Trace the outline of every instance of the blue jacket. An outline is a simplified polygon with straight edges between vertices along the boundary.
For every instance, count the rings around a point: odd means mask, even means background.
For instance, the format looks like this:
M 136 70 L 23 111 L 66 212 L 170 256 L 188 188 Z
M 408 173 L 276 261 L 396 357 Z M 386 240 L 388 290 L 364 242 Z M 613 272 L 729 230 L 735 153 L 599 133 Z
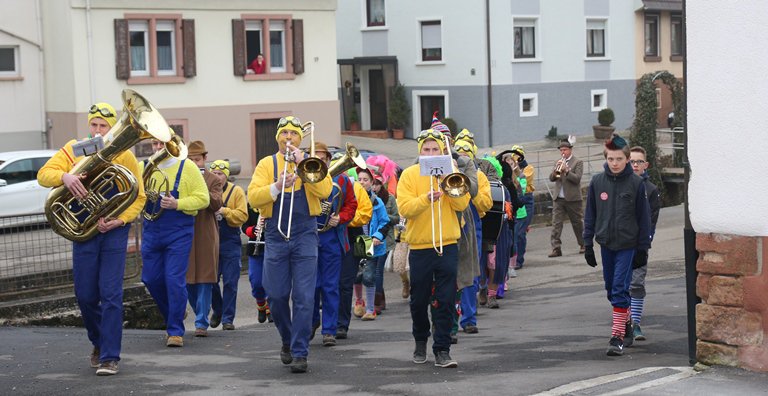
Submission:
M 389 218 L 386 207 L 380 198 L 374 194 L 370 194 L 370 195 L 373 206 L 373 212 L 371 220 L 369 224 L 369 236 L 378 239 L 382 242 L 380 245 L 374 247 L 374 257 L 384 256 L 387 252 L 386 245 L 386 237 L 382 230 L 389 222 Z

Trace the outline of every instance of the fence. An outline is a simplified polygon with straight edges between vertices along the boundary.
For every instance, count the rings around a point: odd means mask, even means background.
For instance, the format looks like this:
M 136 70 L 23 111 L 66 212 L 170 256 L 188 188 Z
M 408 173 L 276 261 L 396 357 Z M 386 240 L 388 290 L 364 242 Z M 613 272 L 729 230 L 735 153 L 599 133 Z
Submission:
M 70 289 L 73 281 L 72 268 L 72 242 L 54 233 L 47 224 L 44 214 L 0 217 L 0 302 L 21 297 L 55 293 L 63 289 Z M 136 278 L 140 272 L 141 265 L 138 250 L 138 236 L 137 227 L 133 226 L 130 234 L 126 262 L 125 279 Z

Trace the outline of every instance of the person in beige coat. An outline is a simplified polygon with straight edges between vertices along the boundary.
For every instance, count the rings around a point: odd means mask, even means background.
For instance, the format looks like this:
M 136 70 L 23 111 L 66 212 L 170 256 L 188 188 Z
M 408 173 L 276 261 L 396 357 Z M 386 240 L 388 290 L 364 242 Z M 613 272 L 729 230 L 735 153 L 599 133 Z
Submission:
M 553 251 L 547 256 L 551 258 L 562 256 L 562 250 L 561 235 L 565 218 L 568 217 L 580 248 L 579 253 L 584 254 L 583 230 L 584 226 L 583 202 L 581 190 L 581 180 L 583 173 L 583 162 L 574 156 L 572 151 L 573 143 L 569 140 L 563 140 L 558 144 L 562 159 L 558 160 L 549 176 L 549 180 L 556 183 L 553 198 L 553 228 L 551 234 L 551 244 Z
M 219 249 L 219 233 L 216 213 L 222 206 L 222 196 L 223 182 L 205 167 L 207 152 L 202 141 L 194 141 L 189 144 L 188 151 L 188 158 L 196 164 L 202 174 L 209 192 L 209 206 L 199 211 L 195 218 L 193 243 L 189 258 L 189 264 L 186 277 L 188 296 L 188 300 L 196 315 L 195 326 L 195 337 L 206 337 L 209 324 L 208 315 L 211 308 L 212 285 L 217 282 Z

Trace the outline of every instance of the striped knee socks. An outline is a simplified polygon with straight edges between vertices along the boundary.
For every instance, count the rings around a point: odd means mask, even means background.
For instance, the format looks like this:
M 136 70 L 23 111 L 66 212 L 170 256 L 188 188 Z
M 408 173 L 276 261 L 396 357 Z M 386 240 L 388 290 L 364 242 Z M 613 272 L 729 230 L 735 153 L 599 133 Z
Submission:
M 632 321 L 636 324 L 640 324 L 643 313 L 644 303 L 644 298 L 631 298 L 631 315 Z
M 625 333 L 625 328 L 627 320 L 629 316 L 628 308 L 613 307 L 612 326 L 612 336 L 624 339 L 623 338 Z

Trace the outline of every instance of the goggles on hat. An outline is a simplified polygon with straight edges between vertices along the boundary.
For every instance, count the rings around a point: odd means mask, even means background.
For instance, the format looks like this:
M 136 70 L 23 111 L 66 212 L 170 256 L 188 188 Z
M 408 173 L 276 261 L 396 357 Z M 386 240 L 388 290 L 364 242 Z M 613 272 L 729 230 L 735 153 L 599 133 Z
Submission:
M 214 170 L 218 169 L 223 171 L 225 170 L 229 170 L 229 166 L 225 165 L 227 164 L 218 163 L 214 163 L 210 165 L 210 169 L 213 170 Z
M 280 119 L 277 126 L 278 129 L 282 128 L 289 124 L 301 129 L 302 127 L 301 121 L 296 117 L 292 116 L 288 116 Z
M 442 141 L 443 139 L 443 134 L 437 131 L 430 129 L 431 130 L 426 130 L 421 132 L 417 137 L 417 142 L 421 142 L 425 140 L 430 138 L 434 139 L 438 141 Z
M 456 138 L 457 140 L 468 139 L 474 140 L 474 134 L 471 132 L 467 131 L 463 131 L 459 133 Z
M 116 116 L 107 108 L 100 108 L 96 105 L 92 105 L 89 110 L 89 114 L 93 114 L 98 113 L 100 114 L 104 117 L 110 118 Z
M 454 146 L 454 151 L 458 152 L 473 153 L 473 152 L 472 148 L 464 145 L 462 145 L 458 144 Z

